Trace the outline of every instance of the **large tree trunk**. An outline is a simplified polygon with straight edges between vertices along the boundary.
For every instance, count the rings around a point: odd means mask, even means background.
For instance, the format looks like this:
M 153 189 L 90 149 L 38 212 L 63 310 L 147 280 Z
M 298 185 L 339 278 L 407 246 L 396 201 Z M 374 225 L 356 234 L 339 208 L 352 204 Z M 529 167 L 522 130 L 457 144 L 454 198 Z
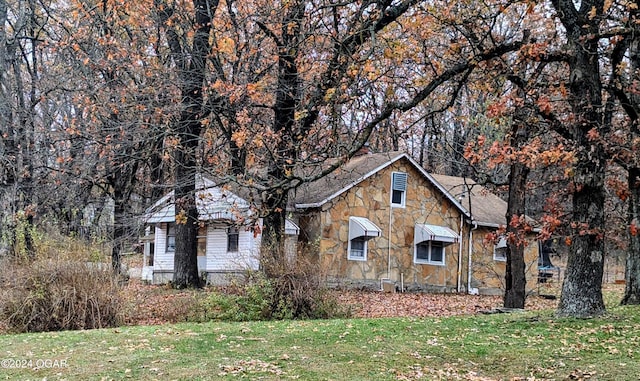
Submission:
M 513 239 L 507 239 L 507 259 L 505 277 L 504 307 L 511 308 L 524 308 L 526 297 L 526 265 L 524 257 L 524 242 L 520 242 L 518 238 L 522 233 L 523 226 L 510 223 L 514 216 L 518 218 L 525 215 L 526 190 L 526 186 L 529 168 L 521 162 L 514 162 L 511 166 L 509 178 L 509 191 L 508 204 L 506 216 L 507 222 L 507 235 Z
M 299 2 L 292 5 L 288 10 L 282 22 L 282 43 L 278 50 L 278 78 L 274 111 L 274 121 L 273 128 L 279 135 L 279 142 L 275 151 L 275 155 L 269 165 L 268 173 L 273 182 L 282 185 L 269 192 L 263 206 L 265 210 L 264 227 L 261 251 L 263 268 L 268 276 L 277 276 L 277 270 L 284 261 L 284 238 L 285 216 L 288 200 L 288 190 L 287 179 L 294 172 L 294 164 L 297 160 L 297 148 L 300 140 L 304 137 L 295 131 L 295 114 L 299 101 L 300 81 L 296 59 L 298 55 L 301 21 L 304 14 L 305 3 Z
M 174 155 L 176 165 L 174 174 L 176 183 L 174 187 L 176 223 L 175 227 L 176 243 L 174 261 L 174 273 L 173 284 L 175 288 L 201 287 L 197 264 L 197 242 L 198 214 L 195 197 L 196 186 L 195 179 L 195 147 L 184 147 L 190 145 L 185 142 L 182 149 L 178 150 Z M 197 147 L 197 137 L 189 140 L 194 141 Z
M 196 206 L 196 151 L 198 147 L 202 128 L 201 120 L 204 112 L 204 104 L 203 87 L 205 82 L 206 64 L 207 58 L 210 53 L 210 34 L 212 18 L 217 8 L 218 1 L 202 0 L 194 0 L 194 24 L 196 31 L 193 37 L 193 44 L 191 49 L 185 46 L 177 31 L 167 21 L 171 15 L 170 8 L 164 4 L 158 9 L 164 25 L 168 32 L 166 33 L 173 58 L 179 69 L 180 84 L 183 110 L 179 119 L 174 126 L 174 134 L 180 141 L 180 145 L 174 149 L 173 155 L 175 183 L 174 190 L 176 222 L 176 244 L 174 260 L 174 275 L 173 284 L 175 288 L 201 287 L 197 264 L 197 248 L 198 212 Z
M 525 242 L 524 232 L 527 223 L 524 219 L 526 214 L 526 193 L 528 177 L 530 169 L 517 155 L 511 161 L 509 176 L 509 190 L 506 216 L 507 250 L 507 259 L 505 273 L 505 280 L 504 307 L 524 309 L 526 298 L 526 265 L 524 256 Z M 519 154 L 529 142 L 532 115 L 528 108 L 521 106 L 516 109 L 511 127 L 509 143 L 513 150 Z M 517 89 L 519 98 L 526 99 L 526 90 L 521 87 Z M 524 67 L 521 72 L 526 73 Z
M 582 232 L 580 225 L 584 224 L 591 227 L 600 227 L 604 222 L 603 214 L 604 200 L 604 193 L 599 181 L 594 184 L 583 184 L 582 189 L 573 194 L 574 223 L 579 223 L 573 230 L 573 234 L 558 312 L 562 316 L 584 317 L 601 315 L 605 310 L 602 294 L 602 286 L 604 255 L 604 241 L 600 235 L 593 232 Z M 601 177 L 596 172 L 593 177 Z
M 640 305 L 640 230 L 640 175 L 640 153 L 634 152 L 635 156 L 631 158 L 631 163 L 627 163 L 629 196 L 628 205 L 629 243 L 626 262 L 625 277 L 625 292 L 620 304 L 627 305 Z M 627 54 L 631 64 L 630 72 L 634 73 L 630 78 L 632 83 L 619 87 L 627 91 L 627 98 L 620 102 L 627 105 L 625 109 L 631 120 L 631 139 L 640 135 L 639 125 L 640 121 L 640 95 L 636 90 L 638 79 L 637 73 L 640 68 L 640 30 L 637 26 L 637 21 L 640 13 L 639 9 L 632 9 L 630 18 L 635 26 L 635 33 L 630 37 Z
M 602 5 L 583 1 L 577 11 L 573 2 L 564 0 L 553 0 L 552 2 L 563 24 L 567 30 L 567 41 L 569 50 L 573 54 L 569 62 L 569 98 L 575 122 L 569 127 L 576 152 L 572 188 L 573 217 L 571 221 L 571 241 L 566 270 L 558 312 L 561 316 L 581 317 L 599 315 L 605 312 L 602 294 L 602 281 L 604 265 L 604 241 L 603 237 L 604 217 L 606 154 L 601 143 L 588 136 L 594 133 L 605 137 L 608 131 L 602 112 L 602 86 L 599 68 L 599 50 L 598 41 L 595 37 L 599 32 L 599 17 L 591 17 L 592 7 L 601 15 Z
M 633 167 L 628 170 L 629 201 L 628 210 L 629 232 L 629 244 L 626 263 L 625 278 L 626 283 L 625 288 L 625 292 L 621 304 L 626 305 L 636 305 L 640 304 L 640 230 L 640 192 L 640 168 Z

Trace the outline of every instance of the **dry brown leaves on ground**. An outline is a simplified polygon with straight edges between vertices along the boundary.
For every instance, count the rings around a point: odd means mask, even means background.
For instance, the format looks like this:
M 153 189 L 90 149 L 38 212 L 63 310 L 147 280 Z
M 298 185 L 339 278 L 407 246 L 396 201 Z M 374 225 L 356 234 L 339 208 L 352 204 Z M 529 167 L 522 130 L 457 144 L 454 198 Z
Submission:
M 388 293 L 365 291 L 341 290 L 335 292 L 338 302 L 352 311 L 355 318 L 404 317 L 442 317 L 458 315 L 470 315 L 502 306 L 502 296 L 486 296 L 458 294 L 396 293 Z M 208 290 L 173 290 L 167 286 L 145 285 L 138 280 L 132 279 L 123 291 L 123 296 L 127 302 L 128 307 L 126 325 L 154 325 L 184 321 L 190 307 L 200 298 L 206 297 Z M 538 297 L 528 297 L 526 310 L 552 309 L 556 307 L 558 301 L 545 299 Z
M 502 306 L 502 296 L 489 296 L 458 294 L 399 293 L 391 293 L 356 291 L 345 291 L 338 294 L 338 299 L 341 304 L 354 307 L 354 317 L 372 318 L 383 317 L 442 317 L 458 315 L 470 315 L 489 310 Z M 549 309 L 556 308 L 557 300 L 549 300 L 538 297 L 527 298 L 526 309 L 530 310 Z

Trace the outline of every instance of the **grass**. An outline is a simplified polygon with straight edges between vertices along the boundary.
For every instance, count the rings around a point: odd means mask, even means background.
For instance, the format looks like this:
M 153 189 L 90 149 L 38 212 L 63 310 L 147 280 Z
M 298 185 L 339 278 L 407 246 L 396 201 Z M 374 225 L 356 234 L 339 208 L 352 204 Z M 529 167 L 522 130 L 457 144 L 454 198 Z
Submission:
M 85 331 L 8 335 L 0 335 L 0 380 L 122 380 L 234 380 L 239 378 L 273 380 L 295 379 L 308 380 L 453 380 L 533 380 L 552 379 L 637 380 L 640 371 L 640 308 L 611 306 L 606 317 L 591 319 L 557 319 L 550 311 L 443 318 L 423 318 L 360 319 L 231 323 L 180 324 L 159 326 L 144 326 Z M 605 294 L 610 304 L 615 298 Z

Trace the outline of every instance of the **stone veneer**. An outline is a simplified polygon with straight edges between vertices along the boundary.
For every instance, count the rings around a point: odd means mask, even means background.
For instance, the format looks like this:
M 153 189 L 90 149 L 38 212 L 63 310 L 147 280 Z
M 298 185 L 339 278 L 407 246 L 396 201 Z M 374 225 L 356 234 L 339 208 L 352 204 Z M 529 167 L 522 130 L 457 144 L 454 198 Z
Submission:
M 458 288 L 458 261 L 461 248 L 462 260 L 460 279 L 460 290 L 466 290 L 467 274 L 469 226 L 465 223 L 462 234 L 462 242 L 445 246 L 445 265 L 418 264 L 414 263 L 414 230 L 416 224 L 429 224 L 445 226 L 460 234 L 461 212 L 407 160 L 400 159 L 318 208 L 300 213 L 299 221 L 307 246 L 316 248 L 323 270 L 332 284 L 379 289 L 382 279 L 388 279 L 400 287 L 402 281 L 405 289 L 453 292 Z M 493 246 L 484 242 L 486 232 L 475 231 L 474 236 L 473 272 L 472 286 L 483 289 L 500 288 L 504 277 L 504 262 L 493 261 Z M 348 260 L 347 254 L 349 231 L 349 220 L 351 216 L 366 217 L 381 229 L 381 236 L 368 240 L 367 261 Z M 408 174 L 405 207 L 390 207 L 390 193 L 392 172 L 404 172 Z M 534 256 L 537 262 L 537 248 Z

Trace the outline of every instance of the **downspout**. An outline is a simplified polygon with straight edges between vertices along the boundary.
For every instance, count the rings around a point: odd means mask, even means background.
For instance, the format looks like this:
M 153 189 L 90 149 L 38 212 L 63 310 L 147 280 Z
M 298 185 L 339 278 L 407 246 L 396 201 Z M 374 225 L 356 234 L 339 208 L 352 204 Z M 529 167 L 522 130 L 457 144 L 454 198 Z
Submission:
M 387 274 L 387 278 L 390 279 L 391 263 L 391 248 L 392 242 L 391 238 L 392 230 L 392 215 L 393 207 L 390 201 L 389 208 L 389 218 L 388 239 L 388 263 Z
M 470 221 L 469 237 L 468 246 L 468 257 L 467 286 L 467 293 L 471 293 L 472 271 L 472 264 L 473 242 L 473 231 L 477 229 L 478 227 L 477 223 L 473 217 L 472 206 L 472 191 L 466 181 L 466 177 L 463 177 L 465 191 L 468 191 L 468 197 L 469 207 L 468 209 Z
M 469 232 L 468 253 L 468 270 L 467 289 L 467 293 L 470 293 L 471 288 L 472 274 L 472 255 L 473 249 L 472 251 L 473 245 L 473 230 L 476 230 L 478 226 L 476 221 L 472 219 L 471 223 L 472 227 L 471 227 Z
M 459 247 L 458 258 L 457 281 L 457 292 L 459 293 L 461 292 L 461 288 L 462 266 L 463 240 L 462 239 L 463 235 L 464 219 L 464 215 L 465 214 L 461 213 L 460 223 L 459 238 Z

